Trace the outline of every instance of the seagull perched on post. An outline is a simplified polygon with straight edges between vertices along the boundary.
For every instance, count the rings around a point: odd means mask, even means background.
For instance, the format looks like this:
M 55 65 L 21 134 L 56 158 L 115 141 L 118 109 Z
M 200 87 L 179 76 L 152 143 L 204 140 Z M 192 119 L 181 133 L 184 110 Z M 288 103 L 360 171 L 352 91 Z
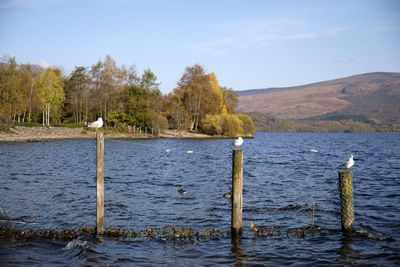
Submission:
M 239 149 L 241 148 L 239 147 L 243 144 L 243 140 L 242 137 L 239 137 L 230 145 L 235 146 Z
M 345 163 L 339 166 L 342 166 L 348 169 L 350 169 L 354 164 L 353 155 L 351 155 L 348 161 Z
M 101 117 L 99 117 L 97 121 L 89 123 L 88 127 L 93 128 L 97 129 L 96 130 L 96 134 L 98 130 L 98 129 L 102 127 L 103 125 L 103 121 Z

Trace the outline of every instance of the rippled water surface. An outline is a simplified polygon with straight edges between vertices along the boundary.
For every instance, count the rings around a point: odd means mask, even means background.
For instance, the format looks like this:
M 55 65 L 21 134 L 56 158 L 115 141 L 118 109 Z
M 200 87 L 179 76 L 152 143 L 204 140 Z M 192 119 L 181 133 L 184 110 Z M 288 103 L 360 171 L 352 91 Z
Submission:
M 244 152 L 243 239 L 234 243 L 229 237 L 193 239 L 151 238 L 142 237 L 115 240 L 106 238 L 102 240 L 86 237 L 74 246 L 67 241 L 54 241 L 37 238 L 24 242 L 0 242 L 0 262 L 5 266 L 26 265 L 143 265 L 147 266 L 164 265 L 177 266 L 210 265 L 327 265 L 339 266 L 356 264 L 389 265 L 400 265 L 400 134 L 258 133 L 254 139 L 246 139 L 242 148 Z M 138 231 L 154 227 L 186 226 L 199 231 L 203 229 L 230 230 L 230 201 L 222 196 L 231 190 L 232 147 L 227 145 L 233 140 L 176 140 L 168 139 L 146 140 L 111 140 L 105 139 L 105 226 Z M 96 214 L 96 140 L 68 140 L 32 143 L 0 143 L 0 207 L 4 214 L 0 214 L 1 224 L 6 220 L 29 222 L 27 226 L 14 223 L 14 228 L 43 229 L 76 229 L 80 227 L 95 226 Z M 351 153 L 358 160 L 352 170 L 356 234 L 346 237 L 341 232 L 337 166 L 346 161 Z M 258 225 L 286 229 L 310 226 L 314 201 L 316 205 L 314 223 L 322 229 L 318 232 L 306 234 L 304 238 L 282 235 L 270 237 L 255 238 L 249 227 L 251 223 Z M 188 193 L 183 196 L 176 191 L 182 186 Z

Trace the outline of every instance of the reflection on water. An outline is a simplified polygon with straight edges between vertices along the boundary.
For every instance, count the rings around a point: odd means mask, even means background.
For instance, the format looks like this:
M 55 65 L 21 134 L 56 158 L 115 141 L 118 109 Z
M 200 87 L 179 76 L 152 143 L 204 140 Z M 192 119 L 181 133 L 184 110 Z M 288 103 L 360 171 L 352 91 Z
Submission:
M 235 266 L 242 266 L 250 263 L 250 259 L 248 258 L 246 254 L 246 250 L 243 248 L 242 247 L 242 237 L 240 236 L 234 236 L 231 238 L 232 246 L 232 250 L 231 250 L 234 255 L 235 259 Z
M 341 262 L 347 264 L 352 265 L 356 264 L 356 260 L 358 259 L 362 259 L 363 258 L 360 251 L 356 250 L 352 248 L 354 244 L 353 235 L 354 234 L 350 232 L 348 233 L 343 234 L 341 241 L 342 246 L 338 249 L 339 258 L 339 262 Z
M 394 265 L 399 262 L 400 246 L 399 222 L 400 218 L 400 134 L 327 134 L 305 133 L 258 133 L 255 139 L 246 139 L 244 143 L 243 202 L 243 237 L 239 240 L 223 237 L 193 239 L 157 238 L 141 238 L 118 240 L 84 237 L 87 245 L 63 250 L 69 242 L 35 239 L 24 243 L 0 242 L 0 257 L 5 265 L 53 265 L 59 263 L 74 265 L 172 265 L 176 266 L 209 265 L 322 265 L 365 264 Z M 177 227 L 183 226 L 199 231 L 212 229 L 226 231 L 230 228 L 230 200 L 222 196 L 231 190 L 231 149 L 228 145 L 232 140 L 109 140 L 105 139 L 105 226 L 138 231 L 150 228 Z M 10 220 L 29 223 L 11 226 L 33 229 L 64 229 L 94 226 L 96 221 L 96 140 L 60 140 L 50 142 L 28 143 L 0 143 L 0 207 L 5 215 L 0 213 L 0 220 Z M 347 160 L 351 153 L 359 160 L 352 169 L 356 233 L 349 237 L 343 236 L 340 230 L 340 212 L 337 179 L 337 166 Z M 255 238 L 249 228 L 250 224 L 274 229 L 302 228 L 310 226 L 314 201 L 316 205 L 313 224 L 322 230 L 301 237 L 282 235 Z M 183 187 L 188 194 L 182 195 L 178 193 L 178 187 Z

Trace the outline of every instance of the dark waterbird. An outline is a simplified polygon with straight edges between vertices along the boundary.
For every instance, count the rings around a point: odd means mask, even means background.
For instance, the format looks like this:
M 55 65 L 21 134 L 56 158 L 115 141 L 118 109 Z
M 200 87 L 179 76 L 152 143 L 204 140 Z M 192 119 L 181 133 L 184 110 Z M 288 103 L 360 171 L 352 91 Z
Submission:
M 232 198 L 232 190 L 231 192 L 224 194 L 224 197 L 230 199 Z
M 181 186 L 178 190 L 178 191 L 181 195 L 185 195 L 187 193 Z

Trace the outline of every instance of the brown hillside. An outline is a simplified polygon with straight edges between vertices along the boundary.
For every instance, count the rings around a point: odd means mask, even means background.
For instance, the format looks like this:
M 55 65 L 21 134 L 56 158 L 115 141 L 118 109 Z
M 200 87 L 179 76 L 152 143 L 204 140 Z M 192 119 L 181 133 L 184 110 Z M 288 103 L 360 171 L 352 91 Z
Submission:
M 371 112 L 390 113 L 391 117 L 400 113 L 400 105 L 397 99 L 400 99 L 400 73 L 368 73 L 329 81 L 294 87 L 251 90 L 237 92 L 239 99 L 238 111 L 243 112 L 259 112 L 271 114 L 286 119 L 301 119 L 313 117 L 329 113 L 345 111 Z

